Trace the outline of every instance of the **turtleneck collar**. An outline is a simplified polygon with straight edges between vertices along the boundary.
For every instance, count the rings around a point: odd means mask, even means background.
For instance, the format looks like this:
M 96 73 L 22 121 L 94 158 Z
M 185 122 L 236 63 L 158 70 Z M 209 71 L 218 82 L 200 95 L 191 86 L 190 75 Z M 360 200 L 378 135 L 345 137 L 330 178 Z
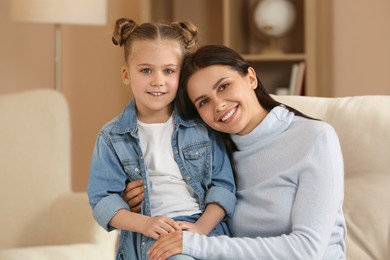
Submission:
M 232 134 L 231 137 L 237 148 L 241 151 L 251 148 L 252 145 L 258 146 L 268 141 L 273 139 L 286 130 L 289 126 L 295 114 L 282 106 L 277 106 L 270 111 L 260 124 L 249 133 L 245 135 L 240 135 Z

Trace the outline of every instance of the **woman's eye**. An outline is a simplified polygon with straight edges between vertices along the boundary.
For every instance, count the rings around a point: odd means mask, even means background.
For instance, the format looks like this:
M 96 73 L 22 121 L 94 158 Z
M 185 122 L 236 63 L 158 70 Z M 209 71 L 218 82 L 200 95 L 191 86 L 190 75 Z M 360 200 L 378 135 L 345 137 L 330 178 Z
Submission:
M 199 101 L 198 104 L 199 108 L 207 104 L 207 99 L 206 99 Z
M 142 74 L 143 73 L 150 74 L 151 73 L 151 69 L 147 68 L 143 68 L 145 69 L 141 69 Z
M 225 83 L 221 84 L 218 88 L 219 91 L 222 91 L 229 87 L 230 84 L 228 83 Z

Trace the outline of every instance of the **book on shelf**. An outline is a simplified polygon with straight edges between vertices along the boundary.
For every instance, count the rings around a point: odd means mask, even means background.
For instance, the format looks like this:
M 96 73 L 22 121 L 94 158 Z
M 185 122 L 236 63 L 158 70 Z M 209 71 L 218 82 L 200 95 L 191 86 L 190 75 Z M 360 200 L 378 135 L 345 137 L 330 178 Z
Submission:
M 300 61 L 299 63 L 295 63 L 292 65 L 290 78 L 289 89 L 289 94 L 292 95 L 302 95 L 304 90 L 303 88 L 304 86 L 304 81 L 305 75 L 306 65 L 305 61 Z

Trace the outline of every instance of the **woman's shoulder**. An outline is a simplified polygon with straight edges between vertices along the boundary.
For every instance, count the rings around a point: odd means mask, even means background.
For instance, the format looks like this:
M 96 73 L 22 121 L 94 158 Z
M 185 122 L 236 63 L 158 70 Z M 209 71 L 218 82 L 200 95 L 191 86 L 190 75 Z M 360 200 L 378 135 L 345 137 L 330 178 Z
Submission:
M 292 128 L 297 128 L 295 129 L 303 134 L 308 135 L 315 137 L 322 135 L 336 136 L 337 138 L 337 134 L 333 126 L 326 122 L 321 120 L 312 119 L 306 118 L 299 116 L 295 116 L 292 124 Z

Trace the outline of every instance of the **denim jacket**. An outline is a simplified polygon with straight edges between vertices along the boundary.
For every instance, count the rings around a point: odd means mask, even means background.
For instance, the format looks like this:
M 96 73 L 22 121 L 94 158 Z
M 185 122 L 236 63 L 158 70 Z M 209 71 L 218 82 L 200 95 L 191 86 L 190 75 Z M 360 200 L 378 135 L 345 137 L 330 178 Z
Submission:
M 108 231 L 113 229 L 108 223 L 120 209 L 130 209 L 128 204 L 121 198 L 128 182 L 140 179 L 144 182 L 145 198 L 142 204 L 142 214 L 151 216 L 149 192 L 150 187 L 148 178 L 147 169 L 141 149 L 137 128 L 135 101 L 133 100 L 122 113 L 104 126 L 99 134 L 93 151 L 88 188 L 89 201 L 93 211 L 93 216 L 102 227 Z M 236 202 L 234 180 L 230 162 L 222 141 L 217 139 L 215 133 L 198 120 L 183 120 L 175 110 L 173 115 L 174 129 L 172 136 L 172 147 L 174 156 L 184 180 L 192 187 L 198 198 L 200 209 L 203 213 L 207 204 L 216 203 L 223 207 L 228 217 L 232 216 Z M 130 237 L 127 231 L 121 231 L 121 243 L 126 243 L 126 237 Z

